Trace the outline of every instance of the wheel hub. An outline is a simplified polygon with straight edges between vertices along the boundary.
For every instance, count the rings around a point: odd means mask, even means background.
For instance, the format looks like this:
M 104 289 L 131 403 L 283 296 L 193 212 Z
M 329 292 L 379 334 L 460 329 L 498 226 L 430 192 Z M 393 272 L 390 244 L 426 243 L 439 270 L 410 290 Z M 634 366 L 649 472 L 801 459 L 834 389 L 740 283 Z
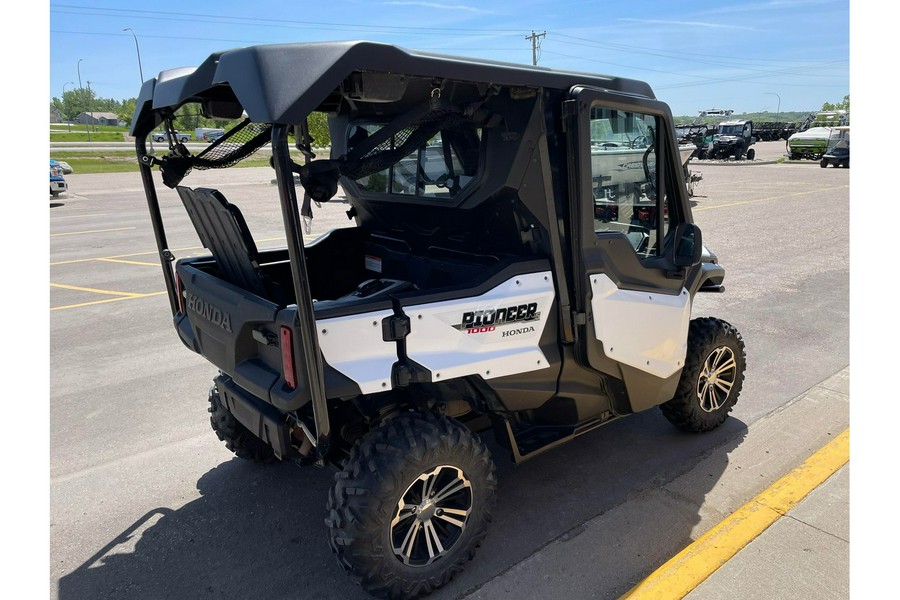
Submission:
M 726 403 L 736 379 L 737 372 L 734 352 L 727 346 L 721 346 L 710 353 L 703 365 L 697 384 L 697 396 L 701 409 L 707 412 L 714 412 Z
M 396 557 L 406 565 L 416 567 L 427 566 L 453 549 L 464 532 L 473 506 L 473 491 L 470 482 L 461 469 L 446 464 L 420 475 L 400 497 L 390 525 L 390 533 L 393 551 Z

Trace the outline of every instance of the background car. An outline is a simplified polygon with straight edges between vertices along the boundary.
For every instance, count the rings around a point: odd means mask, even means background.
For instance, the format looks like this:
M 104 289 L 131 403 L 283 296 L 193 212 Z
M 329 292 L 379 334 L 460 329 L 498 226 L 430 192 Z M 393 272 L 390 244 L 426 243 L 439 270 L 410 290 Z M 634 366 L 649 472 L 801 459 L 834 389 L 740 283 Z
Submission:
M 61 174 L 64 175 L 72 174 L 74 171 L 70 165 L 65 161 L 59 160 L 54 161 L 57 163 L 61 170 Z
M 152 140 L 156 142 L 163 142 L 168 140 L 168 135 L 164 132 L 153 132 L 151 135 Z M 176 130 L 175 135 L 176 141 L 183 143 L 188 142 L 191 138 L 191 134 L 178 132 Z
M 59 162 L 50 159 L 50 192 L 51 196 L 56 197 L 61 193 L 67 192 L 67 183 L 64 179 L 62 169 Z

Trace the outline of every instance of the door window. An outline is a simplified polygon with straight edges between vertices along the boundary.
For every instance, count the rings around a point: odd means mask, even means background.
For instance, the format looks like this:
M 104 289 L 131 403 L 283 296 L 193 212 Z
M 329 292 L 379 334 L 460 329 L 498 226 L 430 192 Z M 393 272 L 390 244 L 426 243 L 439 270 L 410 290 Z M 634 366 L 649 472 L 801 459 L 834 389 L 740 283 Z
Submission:
M 595 234 L 599 236 L 611 232 L 619 232 L 625 235 L 640 258 L 657 257 L 660 253 L 660 238 L 664 239 L 669 227 L 667 204 L 664 190 L 659 194 L 656 168 L 659 145 L 659 119 L 652 115 L 606 108 L 596 105 L 591 108 L 590 126 L 591 176 Z

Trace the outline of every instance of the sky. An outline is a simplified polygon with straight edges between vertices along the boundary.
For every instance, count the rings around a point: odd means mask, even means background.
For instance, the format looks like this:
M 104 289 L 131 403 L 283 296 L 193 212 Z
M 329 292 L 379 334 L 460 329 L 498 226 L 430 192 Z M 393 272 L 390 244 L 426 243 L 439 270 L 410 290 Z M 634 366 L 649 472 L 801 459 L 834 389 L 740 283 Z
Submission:
M 691 116 L 710 108 L 725 108 L 740 112 L 816 111 L 826 102 L 840 102 L 850 90 L 850 0 L 760 0 L 747 2 L 646 0 L 612 1 L 508 0 L 487 3 L 481 0 L 335 0 L 331 2 L 292 2 L 261 0 L 247 2 L 158 0 L 152 4 L 123 8 L 123 2 L 74 0 L 49 3 L 49 98 L 88 83 L 97 96 L 121 100 L 137 96 L 142 81 L 170 68 L 197 66 L 212 52 L 256 44 L 367 39 L 419 50 L 527 64 L 532 64 L 532 43 L 525 37 L 539 33 L 538 64 L 549 68 L 590 72 L 646 80 L 676 116 Z

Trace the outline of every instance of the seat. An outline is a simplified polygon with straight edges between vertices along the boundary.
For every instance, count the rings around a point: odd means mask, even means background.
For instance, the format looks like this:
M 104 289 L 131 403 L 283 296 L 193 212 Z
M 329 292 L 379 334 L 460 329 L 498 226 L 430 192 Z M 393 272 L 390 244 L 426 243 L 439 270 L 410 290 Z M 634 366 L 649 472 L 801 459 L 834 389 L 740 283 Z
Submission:
M 222 193 L 213 188 L 200 188 L 194 189 L 179 185 L 176 189 L 187 211 L 201 242 L 212 254 L 216 262 L 220 277 L 232 284 L 259 296 L 269 298 L 269 290 L 258 262 L 258 251 L 241 212 L 236 206 L 228 202 Z

